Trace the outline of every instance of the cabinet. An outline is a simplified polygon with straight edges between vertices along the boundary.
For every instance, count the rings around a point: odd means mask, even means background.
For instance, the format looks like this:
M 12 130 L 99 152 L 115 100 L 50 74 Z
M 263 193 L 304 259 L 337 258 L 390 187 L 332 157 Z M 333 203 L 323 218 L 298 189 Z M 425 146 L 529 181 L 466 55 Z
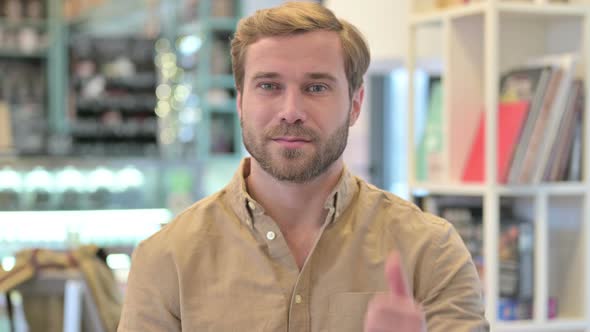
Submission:
M 160 117 L 162 136 L 163 153 L 175 156 L 194 156 L 202 167 L 199 176 L 203 180 L 200 193 L 201 197 L 211 194 L 225 185 L 235 170 L 243 154 L 242 149 L 239 120 L 236 111 L 236 96 L 233 78 L 231 71 L 230 48 L 230 40 L 236 27 L 241 11 L 241 2 L 236 0 L 210 1 L 176 0 L 168 4 L 168 11 L 176 19 L 167 23 L 162 37 L 156 46 L 156 60 L 160 71 L 161 85 L 157 88 L 166 93 L 159 94 L 156 112 Z
M 56 114 L 60 114 L 65 109 L 62 96 L 65 87 L 60 76 L 64 68 L 63 57 L 63 37 L 60 30 L 60 11 L 59 0 L 29 0 L 25 1 L 3 0 L 0 3 L 0 102 L 4 104 L 3 122 L 10 123 L 11 135 L 2 137 L 6 142 L 0 143 L 0 155 L 5 154 L 43 154 L 50 150 L 56 136 L 62 131 Z
M 178 27 L 177 55 L 179 59 L 179 66 L 185 70 L 184 84 L 193 91 L 193 96 L 187 100 L 189 108 L 194 108 L 199 119 L 196 136 L 197 142 L 197 155 L 204 165 L 203 174 L 203 195 L 209 195 L 223 187 L 235 171 L 243 154 L 239 120 L 236 108 L 236 91 L 231 69 L 230 42 L 241 14 L 241 1 L 235 0 L 207 1 L 181 1 L 181 12 L 196 13 L 195 18 L 184 18 L 187 22 Z M 198 47 L 190 48 L 191 43 L 197 43 Z
M 483 278 L 486 313 L 494 331 L 590 331 L 590 250 L 587 244 L 590 239 L 590 185 L 588 176 L 590 169 L 588 135 L 590 131 L 589 98 L 585 99 L 581 121 L 582 134 L 581 141 L 581 181 L 535 181 L 516 184 L 502 181 L 496 166 L 499 158 L 498 140 L 504 124 L 498 110 L 501 100 L 499 85 L 504 74 L 536 58 L 552 54 L 576 53 L 580 57 L 573 75 L 585 83 L 583 90 L 588 97 L 590 30 L 589 7 L 577 3 L 495 0 L 471 1 L 443 8 L 436 8 L 437 1 L 422 0 L 413 3 L 410 14 L 408 59 L 409 81 L 409 157 L 408 164 L 410 193 L 425 209 L 445 215 L 460 232 L 469 232 L 472 241 L 466 241 Z M 418 70 L 441 78 L 440 91 L 434 94 L 440 97 L 439 130 L 435 156 L 428 161 L 431 172 L 425 175 L 419 172 L 421 153 L 419 149 L 423 124 L 415 121 L 421 114 L 415 103 L 414 75 Z M 462 177 L 478 128 L 481 113 L 484 119 L 483 150 L 484 180 L 478 183 L 464 182 Z M 510 247 L 518 257 L 510 260 Z M 519 294 L 519 299 L 511 297 L 515 292 Z
M 229 181 L 242 155 L 239 122 L 235 108 L 235 94 L 229 59 L 229 41 L 241 11 L 238 0 L 114 1 L 45 0 L 43 19 L 9 20 L 0 15 L 0 32 L 15 27 L 32 27 L 47 34 L 45 46 L 37 50 L 10 48 L 0 41 L 0 80 L 12 86 L 26 77 L 46 90 L 35 102 L 42 111 L 32 124 L 42 124 L 47 130 L 26 129 L 22 135 L 44 134 L 39 140 L 43 147 L 30 152 L 33 156 L 24 156 L 22 149 L 12 149 L 9 157 L 0 156 L 0 257 L 7 256 L 21 248 L 36 246 L 62 248 L 81 243 L 94 243 L 111 247 L 132 246 L 156 231 L 176 213 Z M 40 74 L 27 73 L 6 76 L 4 70 L 14 70 L 14 63 L 35 68 Z M 85 94 L 97 76 L 103 77 L 94 84 L 104 88 L 104 94 Z M 0 125 L 5 108 L 0 104 Z M 6 94 L 2 84 L 0 99 Z M 13 0 L 0 0 L 0 6 Z M 20 139 L 12 139 L 13 143 L 22 144 Z M 35 1 L 19 1 L 19 5 Z

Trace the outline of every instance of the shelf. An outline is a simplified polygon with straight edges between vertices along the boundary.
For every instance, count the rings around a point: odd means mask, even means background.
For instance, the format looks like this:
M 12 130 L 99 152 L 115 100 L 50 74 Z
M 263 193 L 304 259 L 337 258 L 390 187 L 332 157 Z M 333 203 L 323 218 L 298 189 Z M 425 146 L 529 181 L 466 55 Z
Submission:
M 517 14 L 545 16 L 549 16 L 553 17 L 558 16 L 575 16 L 582 17 L 590 10 L 590 6 L 555 4 L 547 3 L 549 4 L 532 4 L 512 2 L 502 2 L 497 5 L 501 13 Z
M 0 59 L 4 58 L 17 59 L 43 59 L 47 57 L 47 52 L 43 50 L 44 51 L 25 52 L 18 50 L 17 50 L 0 49 Z
M 92 21 L 105 21 L 114 23 L 122 17 L 131 13 L 136 13 L 148 10 L 146 2 L 142 0 L 133 0 L 119 1 L 107 0 L 98 5 L 90 6 L 75 17 L 69 18 L 67 22 L 70 26 L 80 25 Z
M 219 104 L 203 103 L 203 107 L 210 110 L 210 112 L 215 113 L 235 113 L 236 111 L 236 99 L 232 99 L 222 104 Z
M 178 34 L 181 35 L 198 35 L 202 32 L 203 26 L 201 22 L 195 21 L 192 22 L 184 23 L 179 26 L 178 29 Z
M 154 74 L 150 73 L 139 73 L 129 77 L 110 78 L 106 78 L 106 86 L 110 88 L 119 88 L 137 90 L 142 90 L 155 91 L 158 82 L 157 78 Z M 78 88 L 88 83 L 92 79 L 88 78 L 84 79 L 80 78 L 73 78 L 73 84 Z
M 409 170 L 411 177 L 409 191 L 425 210 L 440 215 L 454 224 L 473 256 L 479 270 L 485 295 L 485 309 L 493 330 L 503 332 L 589 332 L 590 318 L 587 312 L 589 253 L 587 245 L 590 235 L 588 231 L 590 183 L 585 141 L 574 136 L 576 147 L 582 149 L 582 158 L 569 141 L 555 146 L 554 150 L 562 149 L 559 154 L 549 150 L 549 157 L 560 161 L 565 152 L 575 151 L 576 165 L 569 166 L 577 171 L 569 178 L 578 179 L 580 173 L 585 175 L 583 181 L 511 183 L 498 183 L 500 177 L 494 176 L 494 181 L 462 183 L 466 167 L 481 167 L 495 173 L 498 162 L 503 167 L 512 167 L 512 161 L 505 158 L 505 132 L 492 134 L 480 130 L 481 110 L 496 110 L 505 95 L 506 72 L 523 68 L 532 59 L 555 54 L 578 53 L 581 60 L 588 58 L 588 23 L 590 7 L 575 1 L 561 3 L 539 0 L 473 0 L 468 4 L 431 12 L 414 12 L 409 21 L 408 63 L 415 69 L 438 67 L 443 69 L 443 85 L 435 86 L 421 76 L 408 84 L 408 103 L 412 112 L 407 121 L 410 159 Z M 572 76 L 588 81 L 589 69 L 581 63 Z M 548 168 L 544 159 L 534 163 L 535 178 L 545 178 L 537 173 Z M 560 164 L 559 175 L 553 167 L 547 178 L 567 179 Z M 569 99 L 566 85 L 559 90 L 559 103 Z M 511 292 L 531 301 L 505 301 Z M 539 141 L 548 149 L 554 144 L 552 135 Z M 433 7 L 435 0 L 416 3 L 415 7 Z M 492 116 L 495 128 L 506 123 L 501 117 Z M 496 319 L 501 316 L 528 319 L 517 321 Z M 524 131 L 515 127 L 514 145 L 521 143 L 517 130 Z M 587 129 L 590 122 L 584 116 L 581 128 Z M 577 111 L 590 105 L 586 99 L 585 106 L 574 104 Z M 519 90 L 514 99 L 528 98 Z M 424 133 L 429 126 L 435 127 L 427 137 Z M 443 66 L 431 65 L 437 58 Z M 589 95 L 589 87 L 584 85 L 584 94 Z M 440 140 L 442 144 L 423 145 Z M 479 177 L 484 169 L 477 169 Z
M 420 196 L 424 196 L 428 194 L 450 195 L 467 196 L 480 196 L 484 194 L 486 189 L 484 185 L 474 184 L 465 184 L 455 183 L 443 184 L 421 183 L 413 183 L 409 187 L 413 195 Z
M 108 221 L 114 222 L 123 220 L 127 223 L 134 224 L 136 228 L 138 224 L 161 224 L 169 222 L 172 216 L 169 210 L 165 209 L 126 209 L 124 210 L 91 210 L 69 211 L 18 211 L 14 212 L 4 211 L 0 211 L 0 225 L 12 226 L 25 223 L 33 224 L 60 225 L 87 223 L 93 223 L 102 224 Z
M 495 325 L 494 331 L 501 332 L 556 332 L 585 331 L 587 324 L 585 321 L 571 320 L 553 320 L 543 323 L 535 323 L 528 321 L 500 322 Z
M 0 156 L 0 165 L 5 166 L 9 166 L 15 168 L 29 168 L 39 166 L 55 168 L 70 165 L 78 167 L 84 167 L 126 165 L 131 164 L 141 167 L 145 166 L 164 165 L 164 159 L 157 157 L 109 157 L 107 161 L 104 158 L 91 156 L 68 156 L 45 155 L 41 156 Z M 171 162 L 165 161 L 166 165 Z
M 485 11 L 487 7 L 485 3 L 480 2 L 478 3 L 471 3 L 467 5 L 457 6 L 447 9 L 431 11 L 424 13 L 413 14 L 410 18 L 410 23 L 412 26 L 435 25 L 441 25 L 445 19 L 456 18 L 477 15 L 482 15 Z
M 527 185 L 501 185 L 489 187 L 483 184 L 472 184 L 454 183 L 444 184 L 416 183 L 410 186 L 412 193 L 417 196 L 422 196 L 428 194 L 448 195 L 469 196 L 478 196 L 483 195 L 487 192 L 496 192 L 501 195 L 512 196 L 530 196 L 542 193 L 556 196 L 563 195 L 583 195 L 589 191 L 590 187 L 582 183 L 576 183 L 559 182 L 553 183 Z
M 211 18 L 206 20 L 200 21 L 194 21 L 181 24 L 178 28 L 178 35 L 185 35 L 200 34 L 206 29 L 213 31 L 234 31 L 236 27 L 238 20 L 234 18 L 224 17 L 222 18 Z
M 214 30 L 231 31 L 235 30 L 237 24 L 239 20 L 232 17 L 222 17 L 220 18 L 211 18 L 206 21 L 205 22 L 204 26 L 210 28 L 208 29 Z
M 16 21 L 9 20 L 5 18 L 0 18 L 0 27 L 16 28 L 27 27 L 31 27 L 41 29 L 46 29 L 48 24 L 48 21 L 43 19 L 23 19 L 19 21 L 14 22 Z
M 67 247 L 71 239 L 75 243 L 92 243 L 100 245 L 120 245 L 124 244 L 133 245 L 150 236 L 171 220 L 174 215 L 167 209 L 130 209 L 128 210 L 96 210 L 74 211 L 26 211 L 10 212 L 0 211 L 0 256 L 10 254 L 26 247 Z
M 235 88 L 234 79 L 232 75 L 228 74 L 226 75 L 212 75 L 208 87 L 211 88 L 231 88 L 231 89 Z
M 80 99 L 76 106 L 77 112 L 81 113 L 100 114 L 107 111 L 116 110 L 123 112 L 136 113 L 153 113 L 158 101 L 156 97 L 147 94 L 142 96 L 104 96 L 99 98 L 87 99 Z
M 581 18 L 590 10 L 590 6 L 577 5 L 551 4 L 553 3 L 540 4 L 509 2 L 498 0 L 497 8 L 501 14 L 515 14 L 521 16 L 546 16 L 551 17 L 562 16 L 566 17 L 577 16 Z M 441 25 L 446 19 L 454 19 L 477 15 L 483 15 L 490 8 L 485 1 L 483 2 L 471 3 L 467 5 L 457 6 L 446 9 L 436 10 L 411 15 L 410 24 L 414 26 Z
M 498 187 L 498 191 L 500 194 L 521 195 L 533 195 L 543 193 L 553 195 L 582 195 L 588 191 L 589 187 L 582 183 L 566 182 L 558 182 L 554 183 L 549 183 L 533 185 L 507 185 Z
M 120 143 L 128 142 L 131 143 L 142 144 L 147 142 L 151 143 L 157 141 L 157 131 L 147 132 L 148 131 L 127 133 L 117 133 L 115 129 L 103 129 L 92 132 L 74 131 L 72 134 L 74 141 L 82 141 L 84 142 L 93 141 L 104 143 L 111 143 L 115 142 Z

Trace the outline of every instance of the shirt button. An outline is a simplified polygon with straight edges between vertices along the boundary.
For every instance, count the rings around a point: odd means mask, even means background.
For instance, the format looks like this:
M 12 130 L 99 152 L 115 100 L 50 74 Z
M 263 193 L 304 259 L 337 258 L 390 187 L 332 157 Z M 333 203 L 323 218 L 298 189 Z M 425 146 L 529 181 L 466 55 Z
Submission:
M 274 240 L 276 236 L 276 234 L 272 231 L 268 231 L 270 232 L 267 232 L 266 236 L 268 240 Z
M 248 202 L 248 206 L 251 210 L 255 210 L 256 207 L 255 204 L 251 201 Z
M 295 297 L 295 302 L 296 304 L 300 304 L 302 301 L 302 296 L 298 294 Z

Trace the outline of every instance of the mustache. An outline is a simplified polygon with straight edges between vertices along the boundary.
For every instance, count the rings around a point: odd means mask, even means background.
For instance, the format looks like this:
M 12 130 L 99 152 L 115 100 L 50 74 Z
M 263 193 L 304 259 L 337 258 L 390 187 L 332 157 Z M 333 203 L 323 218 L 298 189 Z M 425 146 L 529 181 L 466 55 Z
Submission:
M 299 137 L 307 140 L 314 141 L 318 139 L 319 135 L 315 131 L 300 124 L 299 123 L 295 124 L 281 123 L 280 125 L 273 127 L 266 131 L 266 137 L 272 138 L 277 137 L 286 136 L 290 136 Z

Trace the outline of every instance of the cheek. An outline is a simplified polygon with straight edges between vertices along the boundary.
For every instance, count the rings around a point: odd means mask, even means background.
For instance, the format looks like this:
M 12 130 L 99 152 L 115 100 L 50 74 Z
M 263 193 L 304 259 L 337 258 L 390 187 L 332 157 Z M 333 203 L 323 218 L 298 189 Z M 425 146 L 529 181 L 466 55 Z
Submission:
M 323 133 L 327 133 L 331 132 L 342 125 L 348 119 L 350 111 L 350 105 L 348 101 L 344 102 L 333 103 L 329 105 L 325 105 L 315 114 L 311 117 L 313 122 L 317 124 L 323 132 Z
M 247 127 L 257 135 L 262 133 L 264 129 L 272 124 L 273 115 L 270 111 L 254 107 L 248 107 L 247 108 L 245 104 L 242 111 L 242 119 L 243 125 Z
M 262 128 L 270 126 L 277 125 L 280 121 L 279 122 L 280 117 L 276 115 L 280 114 L 280 108 L 270 102 L 258 102 L 254 100 L 250 100 L 248 103 L 244 102 L 242 110 L 242 117 L 244 121 L 248 122 L 250 126 L 254 126 L 258 128 Z
M 247 97 L 242 99 L 242 115 L 244 119 L 250 122 L 257 121 L 261 118 L 265 116 L 267 112 L 268 107 L 265 107 L 264 103 L 259 102 L 256 98 L 254 98 L 250 95 Z

